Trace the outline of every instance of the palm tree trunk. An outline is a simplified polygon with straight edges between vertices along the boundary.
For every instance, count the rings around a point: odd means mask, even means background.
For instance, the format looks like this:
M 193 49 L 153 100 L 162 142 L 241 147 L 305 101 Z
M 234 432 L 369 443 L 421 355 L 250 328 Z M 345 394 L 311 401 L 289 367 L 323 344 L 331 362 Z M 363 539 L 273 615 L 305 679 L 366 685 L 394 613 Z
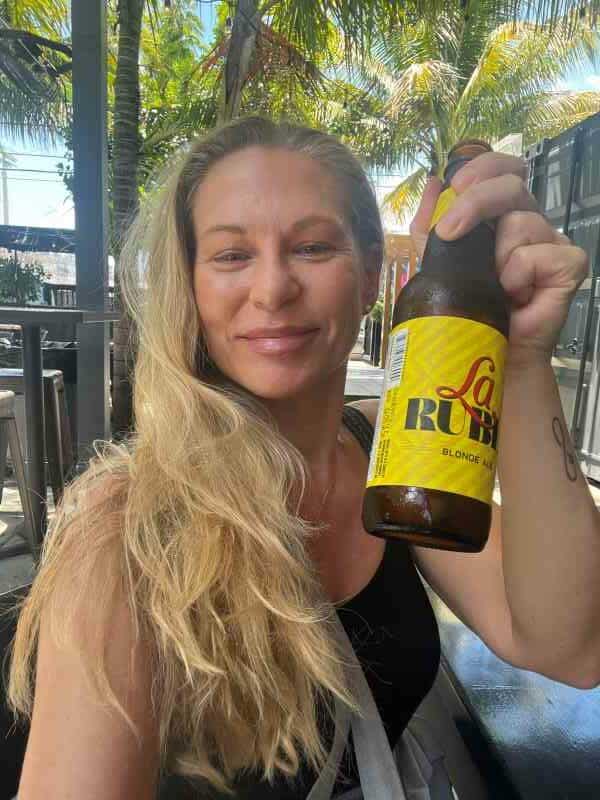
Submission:
M 219 114 L 219 122 L 223 123 L 232 119 L 238 115 L 241 101 L 242 90 L 247 78 L 255 49 L 262 13 L 259 9 L 259 0 L 238 0 L 232 30 L 229 47 L 226 59 Z
M 120 242 L 128 224 L 138 207 L 139 117 L 140 113 L 139 64 L 140 40 L 144 0 L 120 0 L 118 24 L 119 28 L 114 111 L 113 144 L 113 217 L 116 267 L 115 276 L 115 308 L 121 312 L 120 320 L 114 325 L 114 354 L 112 399 L 113 403 L 112 430 L 116 438 L 121 437 L 131 430 L 133 423 L 131 379 L 135 357 L 132 341 L 132 321 L 122 307 L 118 263 Z

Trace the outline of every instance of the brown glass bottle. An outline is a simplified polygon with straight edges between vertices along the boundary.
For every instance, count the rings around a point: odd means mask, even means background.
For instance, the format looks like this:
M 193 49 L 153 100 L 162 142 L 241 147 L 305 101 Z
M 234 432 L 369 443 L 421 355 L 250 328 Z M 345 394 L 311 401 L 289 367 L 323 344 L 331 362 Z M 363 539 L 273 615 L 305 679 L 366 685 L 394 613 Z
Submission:
M 430 232 L 419 272 L 403 287 L 394 309 L 386 373 L 363 508 L 363 521 L 367 531 L 383 538 L 407 540 L 418 545 L 458 551 L 477 552 L 484 548 L 489 534 L 499 418 L 501 405 L 504 352 L 509 326 L 509 303 L 497 275 L 495 264 L 495 235 L 493 226 L 486 221 L 458 240 L 446 242 L 438 237 L 434 227 Z M 437 216 L 451 205 L 455 195 L 449 187 L 451 179 L 466 162 L 491 148 L 485 142 L 470 140 L 457 144 L 449 154 L 443 193 L 436 209 Z M 399 357 L 392 351 L 403 336 Z M 392 391 L 390 376 L 401 381 Z M 455 380 L 446 380 L 445 364 Z

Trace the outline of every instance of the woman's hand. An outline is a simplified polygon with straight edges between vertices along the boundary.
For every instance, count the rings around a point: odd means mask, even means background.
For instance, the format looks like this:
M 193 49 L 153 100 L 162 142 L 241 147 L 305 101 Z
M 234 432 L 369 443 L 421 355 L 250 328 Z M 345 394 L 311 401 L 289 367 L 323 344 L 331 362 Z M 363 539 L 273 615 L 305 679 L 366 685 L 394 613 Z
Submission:
M 453 206 L 441 219 L 435 228 L 439 236 L 447 240 L 457 239 L 485 219 L 497 219 L 496 248 L 496 262 L 500 280 L 512 302 L 507 364 L 525 366 L 532 363 L 549 362 L 561 329 L 565 323 L 571 301 L 578 287 L 588 275 L 589 263 L 585 251 L 573 245 L 567 237 L 556 231 L 538 211 L 536 202 L 524 184 L 525 166 L 521 159 L 498 153 L 485 153 L 465 165 L 454 177 L 451 183 L 458 196 Z M 429 224 L 442 185 L 438 178 L 431 178 L 426 186 L 420 206 L 411 226 L 411 235 L 420 256 L 423 251 L 429 230 Z

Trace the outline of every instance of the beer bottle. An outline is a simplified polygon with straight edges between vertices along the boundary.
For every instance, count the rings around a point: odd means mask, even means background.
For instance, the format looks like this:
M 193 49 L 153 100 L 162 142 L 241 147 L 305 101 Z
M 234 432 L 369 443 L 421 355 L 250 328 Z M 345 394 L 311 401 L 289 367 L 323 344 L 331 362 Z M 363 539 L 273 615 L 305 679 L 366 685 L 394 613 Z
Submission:
M 444 241 L 436 235 L 435 224 L 453 203 L 456 195 L 449 181 L 466 162 L 491 149 L 484 141 L 463 140 L 449 152 L 443 189 L 435 209 L 420 271 L 404 286 L 394 307 L 381 402 L 379 407 L 363 509 L 363 520 L 367 532 L 389 539 L 403 539 L 419 545 L 457 551 L 476 552 L 482 550 L 489 534 L 503 384 L 503 371 L 509 325 L 509 304 L 495 268 L 495 234 L 493 224 L 485 221 L 456 241 Z

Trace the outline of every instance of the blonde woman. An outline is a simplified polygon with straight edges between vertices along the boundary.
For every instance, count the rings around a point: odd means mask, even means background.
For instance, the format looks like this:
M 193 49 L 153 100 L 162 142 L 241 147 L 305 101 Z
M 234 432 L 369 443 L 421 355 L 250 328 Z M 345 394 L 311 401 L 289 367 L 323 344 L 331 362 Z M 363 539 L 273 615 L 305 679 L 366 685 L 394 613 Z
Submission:
M 585 689 L 600 681 L 600 532 L 596 508 L 573 456 L 550 363 L 552 348 L 587 266 L 585 255 L 546 224 L 523 185 L 520 160 L 491 153 L 476 159 L 453 179 L 461 198 L 437 230 L 449 238 L 460 236 L 484 217 L 498 218 L 498 270 L 513 303 L 499 464 L 503 509 L 495 508 L 490 541 L 482 553 L 465 555 L 388 543 L 365 533 L 360 516 L 376 402 L 343 408 L 347 363 L 363 316 L 376 299 L 383 245 L 382 228 L 373 191 L 356 159 L 335 139 L 316 131 L 252 118 L 215 131 L 192 145 L 133 226 L 123 254 L 127 300 L 139 326 L 139 352 L 135 376 L 136 436 L 127 447 L 111 447 L 71 486 L 48 537 L 41 568 L 21 614 L 12 659 L 9 696 L 13 709 L 32 719 L 19 793 L 20 800 L 151 800 L 162 778 L 172 797 L 304 799 L 323 764 L 331 741 L 333 700 L 355 707 L 331 622 L 338 614 L 363 665 L 392 744 L 435 679 L 439 658 L 437 627 L 416 567 L 456 614 L 505 661 Z M 440 185 L 432 179 L 413 227 L 417 242 L 422 242 Z M 339 790 L 356 781 L 351 753 L 339 778 Z M 559 425 L 563 443 L 552 435 Z

